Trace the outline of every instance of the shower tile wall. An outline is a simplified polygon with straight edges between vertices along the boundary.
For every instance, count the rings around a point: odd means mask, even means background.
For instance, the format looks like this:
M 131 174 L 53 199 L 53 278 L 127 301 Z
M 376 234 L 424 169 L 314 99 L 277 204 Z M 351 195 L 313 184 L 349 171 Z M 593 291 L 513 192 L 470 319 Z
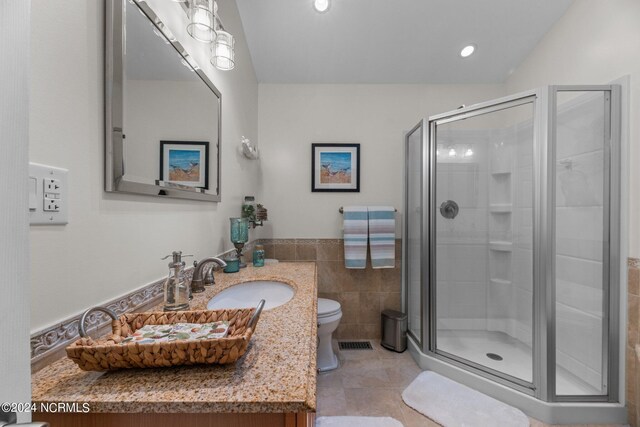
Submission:
M 454 200 L 459 206 L 459 214 L 453 219 L 448 219 L 437 213 L 436 218 L 437 242 L 436 270 L 437 278 L 437 304 L 438 330 L 483 330 L 487 329 L 488 273 L 488 255 L 487 251 L 488 223 L 487 201 L 488 197 L 486 141 L 475 131 L 455 130 L 440 130 L 439 141 L 449 142 L 457 147 L 472 147 L 473 157 L 462 160 L 458 157 L 450 159 L 447 153 L 448 149 L 444 146 L 438 158 L 436 182 L 436 207 L 448 200 Z
M 396 240 L 396 264 L 394 269 L 371 269 L 369 255 L 366 269 L 346 269 L 344 265 L 344 245 L 342 239 L 261 239 L 260 243 L 265 246 L 265 256 L 283 261 L 315 261 L 317 265 L 318 297 L 336 300 L 341 303 L 343 316 L 334 337 L 341 339 L 378 339 L 381 335 L 381 312 L 385 309 L 401 310 L 401 239 Z
M 603 380 L 602 376 L 603 274 L 603 199 L 604 190 L 603 169 L 603 146 L 604 122 L 602 94 L 584 95 L 567 101 L 568 108 L 559 104 L 556 158 L 556 267 L 557 364 L 559 368 L 565 369 L 591 386 L 596 394 L 600 394 Z
M 513 177 L 515 185 L 513 220 L 513 240 L 514 244 L 513 259 L 513 322 L 511 326 L 511 335 L 528 345 L 532 346 L 533 328 L 533 206 L 533 148 L 531 144 L 533 129 L 531 120 L 519 124 L 512 130 L 515 140 L 515 153 Z

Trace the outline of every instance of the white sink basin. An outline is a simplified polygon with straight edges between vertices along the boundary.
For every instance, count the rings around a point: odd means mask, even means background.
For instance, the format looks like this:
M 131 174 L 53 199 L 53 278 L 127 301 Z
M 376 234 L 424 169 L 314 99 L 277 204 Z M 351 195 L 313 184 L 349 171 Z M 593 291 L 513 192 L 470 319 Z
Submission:
M 251 308 L 256 307 L 261 299 L 265 300 L 264 310 L 272 309 L 279 306 L 291 300 L 294 295 L 294 289 L 289 285 L 281 282 L 271 281 L 251 281 L 232 286 L 215 295 L 207 304 L 207 309 L 211 310 L 229 308 Z

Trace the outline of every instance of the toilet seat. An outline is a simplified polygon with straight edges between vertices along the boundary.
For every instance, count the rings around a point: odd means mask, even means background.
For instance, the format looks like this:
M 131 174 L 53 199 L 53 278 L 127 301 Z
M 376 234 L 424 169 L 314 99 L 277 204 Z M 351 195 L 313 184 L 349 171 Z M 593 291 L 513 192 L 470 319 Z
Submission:
M 318 298 L 318 318 L 325 318 L 333 316 L 341 312 L 341 305 L 336 301 L 328 299 L 322 298 Z

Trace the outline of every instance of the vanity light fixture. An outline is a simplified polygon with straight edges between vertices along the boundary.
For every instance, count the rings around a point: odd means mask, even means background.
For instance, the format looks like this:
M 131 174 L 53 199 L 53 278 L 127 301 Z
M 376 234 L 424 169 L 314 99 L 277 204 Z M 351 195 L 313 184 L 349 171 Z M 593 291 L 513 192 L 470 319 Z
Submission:
M 328 11 L 330 7 L 330 0 L 313 0 L 313 6 L 316 11 L 320 13 L 324 13 Z
M 225 30 L 218 15 L 218 6 L 215 0 L 189 0 L 182 5 L 190 21 L 186 28 L 191 37 L 202 42 L 211 43 L 211 64 L 218 69 L 224 71 L 231 70 L 235 67 L 234 36 Z
M 223 30 L 218 30 L 214 43 L 212 45 L 212 52 L 211 63 L 217 68 L 221 70 L 231 70 L 235 67 L 234 54 L 234 37 L 229 33 Z
M 474 53 L 476 49 L 476 45 L 472 44 L 465 46 L 460 52 L 460 56 L 464 58 L 466 58 L 470 56 Z
M 467 157 L 472 157 L 474 153 L 471 147 L 469 147 L 465 152 L 464 156 Z
M 189 23 L 187 26 L 187 31 L 192 38 L 205 43 L 210 43 L 216 38 L 215 25 L 215 10 L 217 6 L 213 0 L 189 0 L 188 13 Z
M 449 153 L 449 157 L 455 157 L 457 153 L 455 149 L 456 148 L 451 147 L 449 150 L 448 155 Z

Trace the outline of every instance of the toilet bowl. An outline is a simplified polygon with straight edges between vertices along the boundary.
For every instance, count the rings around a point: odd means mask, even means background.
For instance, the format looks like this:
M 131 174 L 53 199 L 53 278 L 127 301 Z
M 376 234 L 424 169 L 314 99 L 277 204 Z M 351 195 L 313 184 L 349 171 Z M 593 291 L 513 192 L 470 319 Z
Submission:
M 332 370 L 338 368 L 338 359 L 332 347 L 332 335 L 339 323 L 342 316 L 341 307 L 337 301 L 323 298 L 318 298 L 318 326 L 317 369 L 321 372 Z

